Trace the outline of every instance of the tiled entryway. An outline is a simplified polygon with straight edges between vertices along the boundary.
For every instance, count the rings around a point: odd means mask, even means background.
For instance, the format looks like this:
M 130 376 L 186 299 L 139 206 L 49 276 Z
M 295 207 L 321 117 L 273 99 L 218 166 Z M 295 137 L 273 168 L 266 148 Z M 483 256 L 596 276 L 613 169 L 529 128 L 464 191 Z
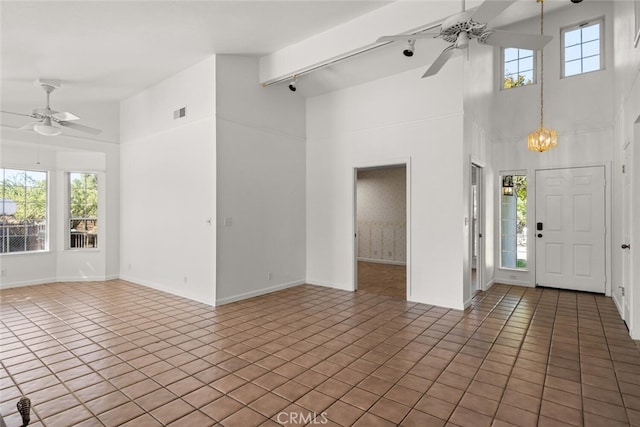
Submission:
M 497 285 L 476 296 L 473 307 L 465 312 L 412 303 L 364 292 L 354 293 L 306 285 L 215 308 L 119 280 L 101 283 L 66 283 L 2 290 L 0 410 L 8 427 L 21 425 L 15 404 L 22 394 L 32 400 L 32 426 L 210 426 L 295 425 L 300 422 L 319 425 L 402 426 L 455 425 L 465 426 L 546 425 L 640 425 L 640 355 L 610 299 L 598 295 Z

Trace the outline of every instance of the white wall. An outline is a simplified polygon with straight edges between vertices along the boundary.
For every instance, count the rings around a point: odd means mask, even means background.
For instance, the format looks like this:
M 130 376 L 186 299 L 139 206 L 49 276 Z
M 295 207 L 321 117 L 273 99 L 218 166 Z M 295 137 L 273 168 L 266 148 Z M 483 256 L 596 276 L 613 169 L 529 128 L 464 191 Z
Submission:
M 215 226 L 216 196 L 215 73 L 216 57 L 211 57 L 148 89 L 121 103 L 121 168 L 120 215 L 121 219 L 120 274 L 121 278 L 210 304 L 215 304 L 216 247 L 216 231 Z M 186 117 L 174 120 L 173 111 L 186 106 Z
M 602 165 L 606 167 L 607 185 L 607 229 L 611 230 L 612 221 L 611 214 L 617 210 L 611 207 L 611 179 L 613 152 L 613 92 L 614 87 L 613 10 L 613 2 L 584 2 L 577 5 L 545 15 L 545 34 L 553 35 L 554 39 L 545 47 L 544 94 L 544 125 L 558 130 L 558 147 L 544 153 L 532 152 L 527 149 L 526 138 L 528 133 L 539 127 L 539 84 L 505 90 L 500 89 L 500 49 L 494 51 L 495 86 L 493 100 L 488 106 L 491 112 L 491 123 L 488 130 L 489 136 L 493 143 L 492 156 L 493 181 L 487 184 L 495 196 L 499 190 L 498 177 L 501 171 L 526 170 L 528 187 L 528 271 L 507 270 L 499 268 L 500 251 L 499 242 L 499 197 L 494 198 L 494 248 L 493 255 L 496 268 L 494 276 L 495 282 L 535 286 L 535 169 Z M 560 28 L 586 20 L 605 16 L 604 49 L 605 69 L 597 72 L 561 79 L 560 44 Z M 506 29 L 530 33 L 539 32 L 539 18 L 535 18 Z M 607 236 L 607 293 L 611 288 L 611 232 Z
M 621 1 L 614 4 L 614 41 L 616 54 L 614 58 L 615 77 L 614 94 L 614 136 L 615 170 L 621 171 L 623 146 L 631 144 L 632 164 L 626 166 L 632 175 L 632 207 L 631 242 L 626 242 L 622 233 L 622 209 L 617 208 L 621 202 L 621 195 L 619 191 L 614 193 L 614 212 L 619 213 L 616 217 L 612 246 L 613 250 L 613 290 L 612 297 L 620 309 L 622 298 L 619 287 L 622 283 L 621 243 L 631 243 L 631 289 L 627 289 L 626 298 L 630 300 L 631 318 L 628 324 L 632 338 L 640 340 L 640 250 L 640 214 L 640 159 L 640 45 L 634 48 L 633 41 L 636 34 L 634 15 L 634 2 Z M 613 186 L 617 189 L 622 187 L 622 174 L 618 171 L 614 176 Z
M 9 127 L 3 127 L 0 148 L 0 167 L 17 169 L 40 170 L 48 172 L 48 250 L 43 252 L 6 254 L 0 256 L 1 271 L 0 284 L 2 288 L 63 281 L 106 280 L 118 277 L 119 219 L 118 214 L 119 162 L 118 145 L 112 142 L 63 135 L 52 137 L 39 137 L 33 132 L 20 131 Z M 98 172 L 99 210 L 98 249 L 70 250 L 66 248 L 66 235 L 68 231 L 67 172 Z M 112 133 L 109 129 L 105 129 L 107 134 Z
M 357 174 L 357 219 L 358 259 L 363 261 L 399 264 L 406 264 L 406 247 L 407 243 L 406 234 L 406 167 L 391 167 L 389 168 L 382 168 L 359 170 Z
M 291 92 L 283 85 L 264 88 L 258 84 L 258 59 L 229 55 L 218 55 L 216 68 L 217 84 L 217 223 L 218 230 L 217 285 L 217 303 L 224 303 L 303 283 L 305 279 L 305 103 L 299 95 Z
M 417 69 L 350 88 L 307 99 L 307 282 L 349 290 L 354 289 L 354 168 L 384 163 L 393 164 L 408 162 L 411 185 L 408 203 L 410 207 L 408 275 L 410 300 L 450 307 L 463 308 L 463 252 L 468 249 L 462 245 L 464 224 L 463 199 L 463 125 L 461 80 L 463 67 L 461 57 L 449 62 L 436 77 L 421 80 Z

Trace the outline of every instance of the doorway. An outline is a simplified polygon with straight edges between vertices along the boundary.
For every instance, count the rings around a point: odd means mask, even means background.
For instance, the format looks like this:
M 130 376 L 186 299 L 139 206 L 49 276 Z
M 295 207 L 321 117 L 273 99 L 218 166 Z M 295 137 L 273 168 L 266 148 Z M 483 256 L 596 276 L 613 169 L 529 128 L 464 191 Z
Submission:
M 471 168 L 471 187 L 470 192 L 471 196 L 470 229 L 470 245 L 469 249 L 471 270 L 470 275 L 470 295 L 472 298 L 478 290 L 482 290 L 483 282 L 482 276 L 483 272 L 484 259 L 483 242 L 482 244 L 483 234 L 483 175 L 482 167 L 472 163 Z
M 605 166 L 590 167 L 543 170 L 536 170 L 536 285 L 542 286 L 600 293 L 605 293 L 606 280 L 605 273 Z
M 355 289 L 362 291 L 403 299 L 407 298 L 407 171 L 406 165 L 391 165 L 375 167 L 357 168 L 355 172 L 355 255 Z

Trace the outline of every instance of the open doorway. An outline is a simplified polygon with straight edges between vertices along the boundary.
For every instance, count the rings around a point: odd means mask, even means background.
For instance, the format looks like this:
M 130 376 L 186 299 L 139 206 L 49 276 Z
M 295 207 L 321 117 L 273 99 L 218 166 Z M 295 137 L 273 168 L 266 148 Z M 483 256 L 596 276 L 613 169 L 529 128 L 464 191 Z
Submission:
M 382 295 L 405 299 L 407 294 L 407 169 L 405 165 L 386 166 L 356 169 L 355 196 L 356 256 L 356 289 Z

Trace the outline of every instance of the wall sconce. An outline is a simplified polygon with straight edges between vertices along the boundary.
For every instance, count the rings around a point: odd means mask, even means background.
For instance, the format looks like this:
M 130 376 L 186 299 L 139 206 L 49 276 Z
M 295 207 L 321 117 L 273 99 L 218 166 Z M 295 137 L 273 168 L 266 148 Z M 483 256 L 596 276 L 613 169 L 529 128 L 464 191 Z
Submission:
M 513 196 L 514 194 L 513 177 L 512 175 L 507 175 L 502 177 L 502 194 L 505 196 Z

